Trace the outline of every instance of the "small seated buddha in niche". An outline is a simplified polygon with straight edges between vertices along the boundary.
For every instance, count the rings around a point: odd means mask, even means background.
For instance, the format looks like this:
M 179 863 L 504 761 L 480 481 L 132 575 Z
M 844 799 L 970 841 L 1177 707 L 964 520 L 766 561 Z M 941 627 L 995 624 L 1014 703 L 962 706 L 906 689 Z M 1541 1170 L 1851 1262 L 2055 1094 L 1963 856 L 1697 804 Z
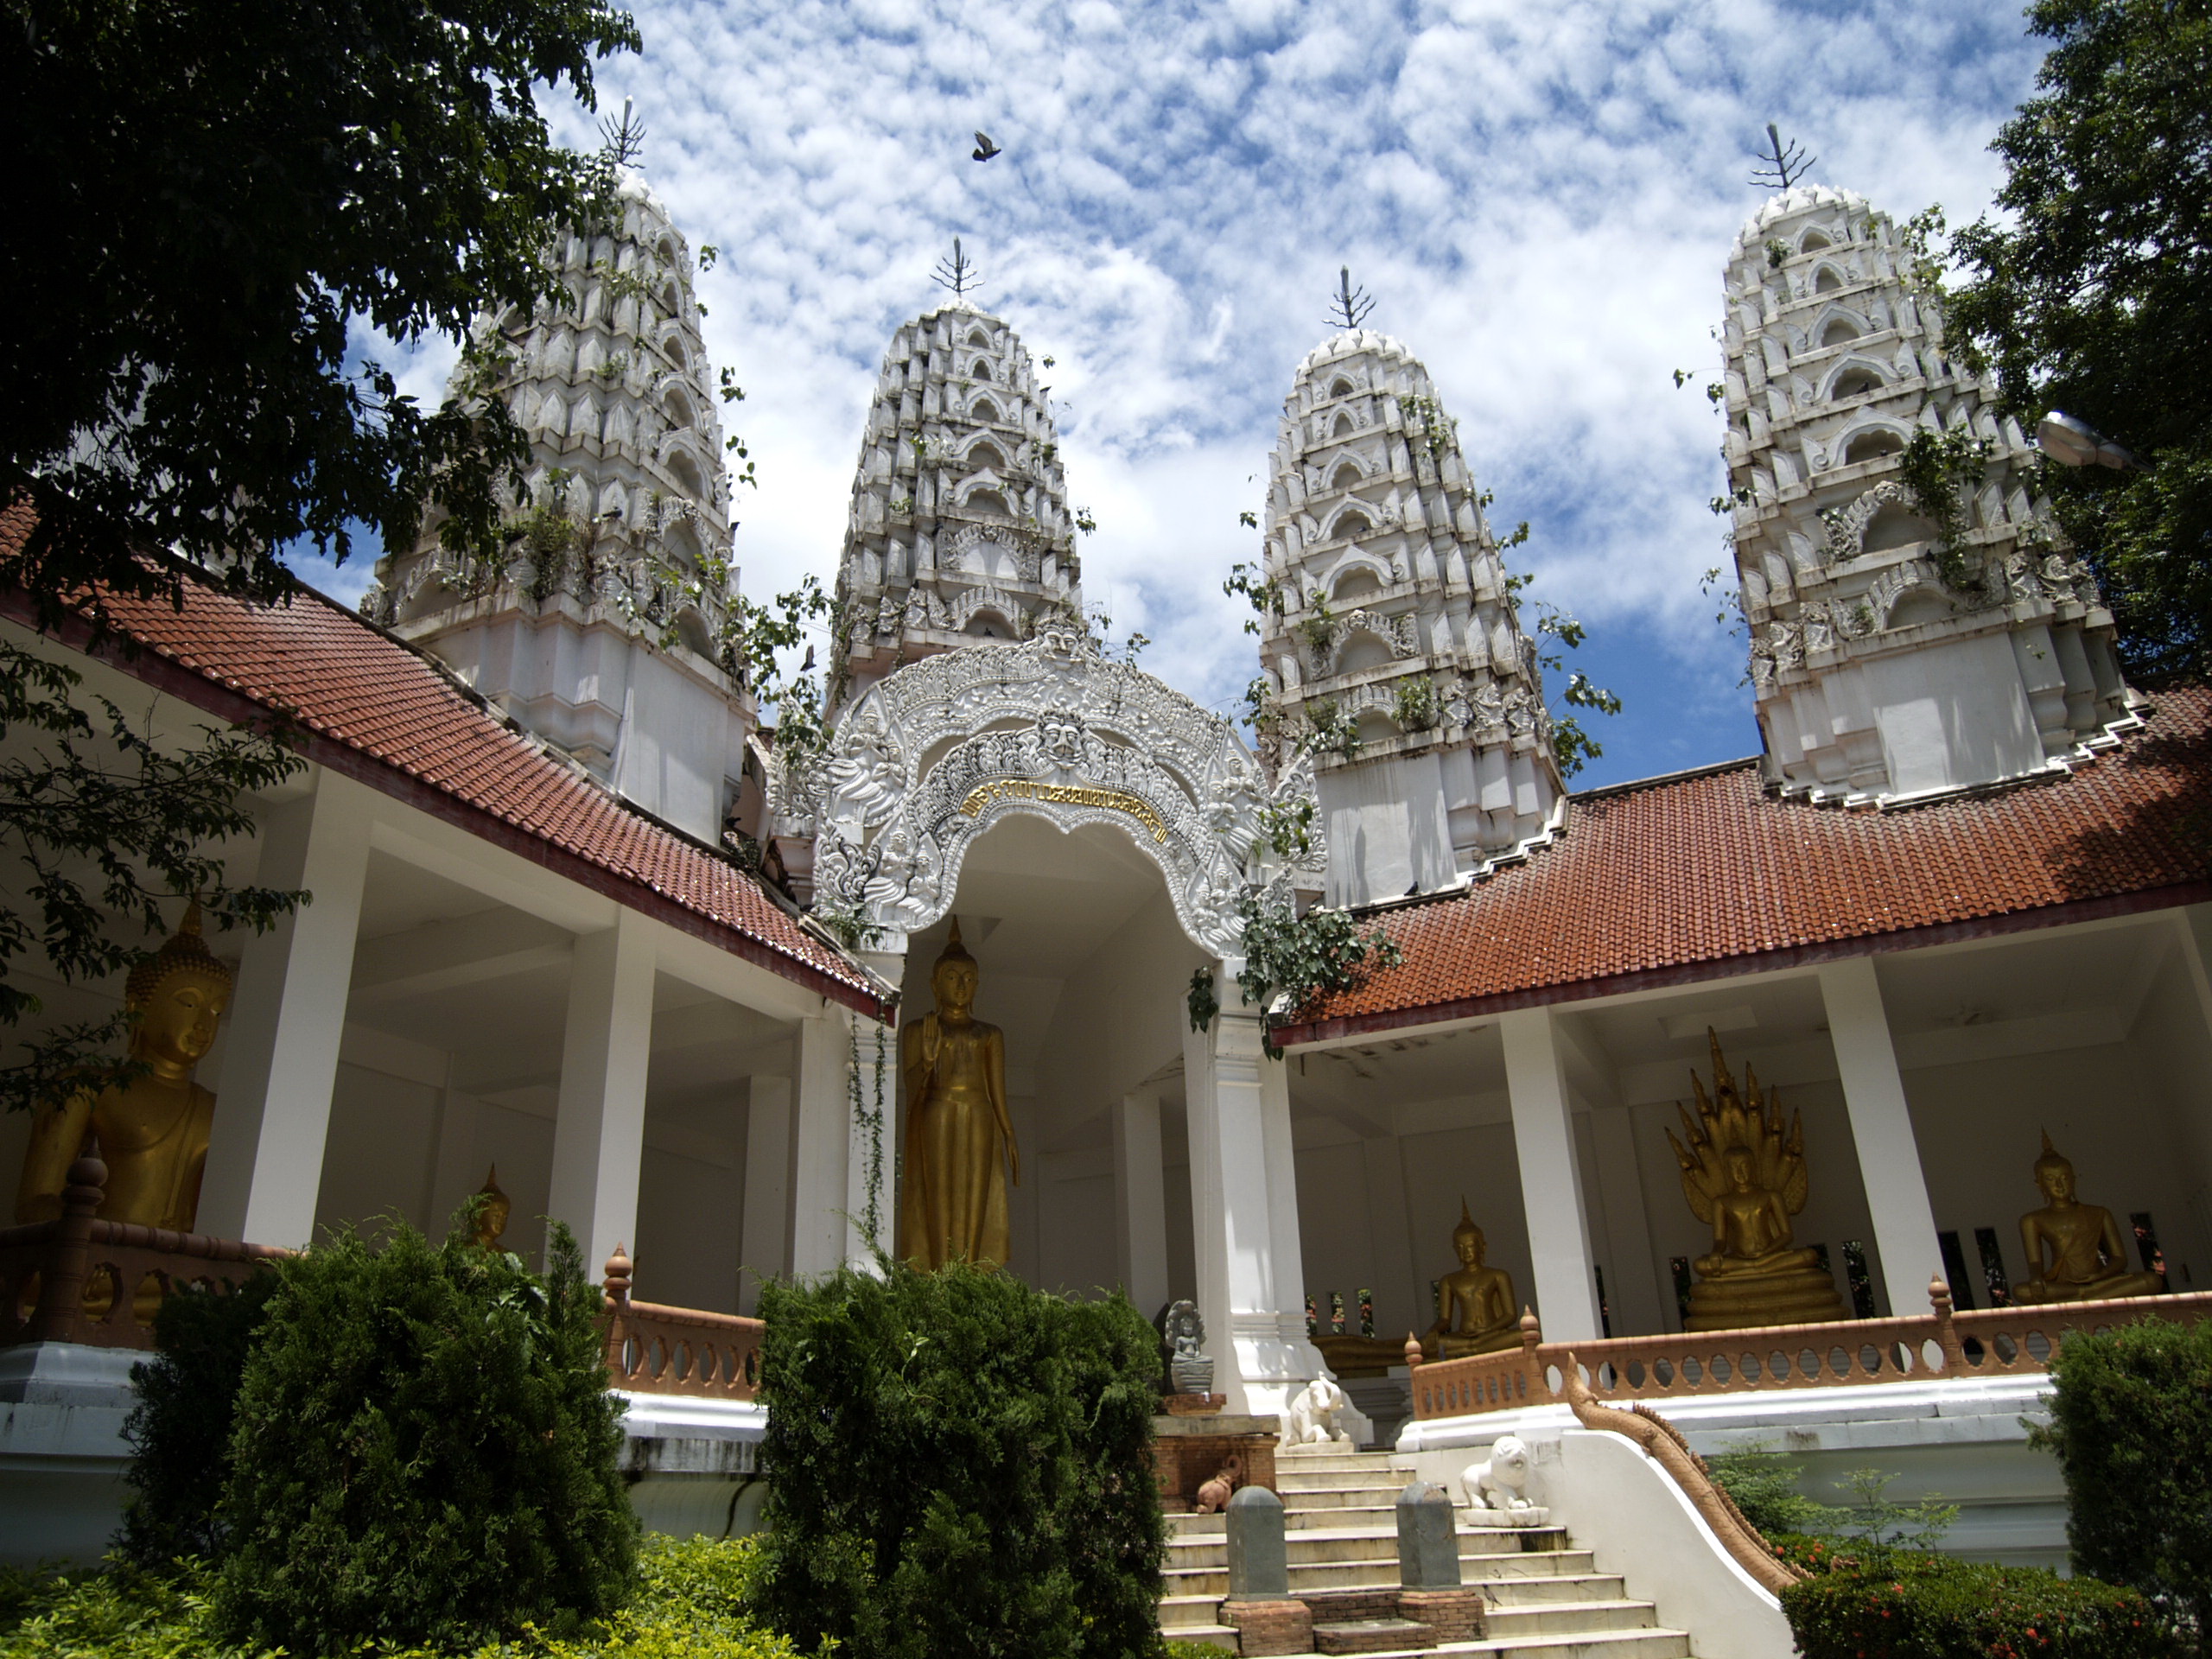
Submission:
M 1513 1281 L 1505 1270 L 1484 1265 L 1485 1239 L 1481 1229 L 1473 1223 L 1464 1198 L 1461 1221 L 1453 1230 L 1452 1243 L 1461 1266 L 1438 1281 L 1436 1321 L 1421 1340 L 1426 1354 L 1432 1358 L 1453 1358 L 1497 1351 L 1518 1346 L 1521 1340 Z
M 135 1016 L 129 1055 L 146 1069 L 127 1082 L 105 1089 L 80 1090 L 36 1114 L 20 1179 L 15 1215 L 18 1224 L 52 1219 L 60 1213 L 62 1189 L 89 1129 L 109 1170 L 99 1218 L 189 1233 L 194 1225 L 215 1102 L 213 1095 L 193 1079 L 196 1065 L 211 1047 L 234 983 L 231 969 L 209 952 L 202 937 L 200 907 L 193 901 L 175 935 L 131 970 L 125 985 L 125 1006 Z
M 2158 1294 L 2167 1288 L 2159 1274 L 2127 1270 L 2122 1233 L 2113 1214 L 2103 1207 L 2080 1202 L 2075 1196 L 2075 1176 L 2071 1162 L 2056 1150 L 2045 1130 L 2042 1136 L 2043 1152 L 2033 1166 L 2036 1181 L 2046 1201 L 2043 1207 L 2021 1217 L 2022 1247 L 2031 1267 L 2031 1277 L 2012 1286 L 2012 1295 L 2020 1304 L 2042 1304 Z
M 1795 1246 L 1791 1217 L 1803 1209 L 1809 1186 L 1801 1115 L 1784 1131 L 1774 1090 L 1763 1099 L 1749 1067 L 1740 1091 L 1727 1069 L 1716 1033 L 1707 1031 L 1715 1081 L 1711 1096 L 1693 1070 L 1697 1119 L 1678 1106 L 1688 1144 L 1667 1132 L 1681 1171 L 1683 1192 L 1696 1217 L 1712 1228 L 1712 1249 L 1694 1262 L 1700 1278 L 1692 1288 L 1687 1330 L 1708 1331 L 1817 1322 L 1845 1318 L 1841 1302 L 1816 1250 Z
M 512 1201 L 497 1182 L 496 1164 L 489 1167 L 486 1182 L 477 1195 L 485 1200 L 476 1213 L 473 1232 L 473 1242 L 480 1248 L 493 1251 L 502 1250 L 502 1240 L 512 1213 Z

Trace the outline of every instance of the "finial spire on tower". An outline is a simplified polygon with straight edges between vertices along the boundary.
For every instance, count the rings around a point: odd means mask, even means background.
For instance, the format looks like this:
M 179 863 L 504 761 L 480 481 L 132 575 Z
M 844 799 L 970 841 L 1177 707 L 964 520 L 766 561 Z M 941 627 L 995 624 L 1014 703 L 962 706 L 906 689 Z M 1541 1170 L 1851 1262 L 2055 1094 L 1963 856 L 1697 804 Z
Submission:
M 1756 158 L 1768 164 L 1755 169 L 1751 181 L 1779 191 L 1786 191 L 1806 174 L 1819 158 L 1806 156 L 1802 146 L 1793 140 L 1786 144 L 1780 137 L 1777 124 L 1770 123 L 1765 127 L 1770 147 Z
M 1348 266 L 1340 267 L 1340 283 L 1338 291 L 1332 296 L 1330 321 L 1347 330 L 1358 328 L 1373 308 L 1375 302 L 1367 296 L 1363 288 L 1356 289 L 1350 281 Z
M 960 238 L 956 237 L 953 242 L 953 251 L 950 258 L 940 260 L 932 275 L 932 280 L 954 293 L 957 297 L 963 297 L 969 287 L 980 286 L 981 279 L 972 264 L 965 258 Z
M 630 164 L 640 155 L 645 130 L 633 114 L 633 99 L 626 97 L 619 122 L 603 118 L 600 124 L 602 135 L 615 162 L 623 165 Z

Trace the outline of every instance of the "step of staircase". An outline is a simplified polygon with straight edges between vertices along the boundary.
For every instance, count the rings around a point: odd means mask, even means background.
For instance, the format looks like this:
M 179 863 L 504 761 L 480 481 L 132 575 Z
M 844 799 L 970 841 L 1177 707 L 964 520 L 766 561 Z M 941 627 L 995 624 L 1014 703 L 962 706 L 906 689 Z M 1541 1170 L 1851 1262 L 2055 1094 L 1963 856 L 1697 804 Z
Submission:
M 1591 1552 L 1573 1548 L 1563 1528 L 1508 1529 L 1471 1525 L 1463 1510 L 1457 1525 L 1463 1583 L 1483 1587 L 1489 1605 L 1485 1640 L 1418 1647 L 1419 1624 L 1382 1618 L 1317 1624 L 1316 1653 L 1360 1654 L 1363 1659 L 1423 1659 L 1431 1655 L 1470 1654 L 1490 1659 L 1688 1659 L 1688 1634 L 1659 1627 L 1652 1605 L 1629 1599 L 1620 1577 L 1597 1573 Z M 1279 1459 L 1276 1482 L 1283 1502 L 1291 1593 L 1395 1588 L 1398 1583 L 1395 1501 L 1410 1477 L 1378 1453 L 1320 1452 Z M 1238 1651 L 1237 1633 L 1219 1621 L 1228 1586 L 1225 1516 L 1170 1516 L 1169 1549 L 1159 1622 L 1164 1636 Z

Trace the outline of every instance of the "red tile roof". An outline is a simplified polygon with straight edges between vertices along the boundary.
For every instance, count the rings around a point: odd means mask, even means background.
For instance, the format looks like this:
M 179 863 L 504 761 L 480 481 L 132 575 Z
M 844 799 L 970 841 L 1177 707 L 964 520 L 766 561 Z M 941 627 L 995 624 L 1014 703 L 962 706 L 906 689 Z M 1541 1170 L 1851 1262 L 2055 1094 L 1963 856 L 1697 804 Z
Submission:
M 2160 693 L 2145 728 L 2079 771 L 1892 812 L 1847 811 L 1769 798 L 1756 760 L 1574 797 L 1560 840 L 1464 893 L 1379 911 L 1373 916 L 1405 958 L 1277 1036 L 1288 1044 L 1832 957 L 2212 898 L 2212 691 Z
M 118 667 L 226 719 L 242 720 L 272 712 L 289 718 L 307 757 L 520 852 L 526 857 L 852 1007 L 879 1018 L 888 1013 L 865 972 L 809 933 L 732 863 L 632 810 L 521 734 L 422 655 L 313 590 L 303 589 L 289 606 L 256 607 L 188 581 L 181 611 L 162 600 L 106 599 L 111 622 L 149 649 L 129 655 L 104 647 Z M 21 549 L 32 521 L 25 508 L 0 512 L 0 563 Z M 18 594 L 0 609 L 26 622 L 30 613 Z

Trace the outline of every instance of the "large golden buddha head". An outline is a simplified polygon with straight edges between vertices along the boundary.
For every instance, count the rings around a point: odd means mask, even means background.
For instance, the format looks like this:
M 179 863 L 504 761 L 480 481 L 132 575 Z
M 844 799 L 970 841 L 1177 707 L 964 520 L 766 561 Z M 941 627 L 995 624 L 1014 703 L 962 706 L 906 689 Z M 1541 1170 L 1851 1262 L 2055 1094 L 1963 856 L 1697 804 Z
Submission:
M 137 1019 L 132 1041 L 134 1054 L 190 1067 L 207 1052 L 235 982 L 232 970 L 209 951 L 203 938 L 200 906 L 194 899 L 175 934 L 133 968 L 125 984 L 124 1005 Z
M 931 986 L 938 1011 L 951 1009 L 964 1011 L 972 1005 L 979 981 L 978 964 L 962 943 L 958 922 L 955 917 L 947 943 L 932 968 Z
M 1465 1266 L 1471 1268 L 1482 1266 L 1486 1247 L 1485 1237 L 1480 1227 L 1472 1221 L 1466 1202 L 1463 1197 L 1462 1220 L 1453 1230 L 1452 1239 L 1455 1253 Z
M 2075 1171 L 2069 1160 L 2056 1148 L 2046 1129 L 2042 1132 L 2043 1152 L 2034 1164 L 2034 1178 L 2038 1187 L 2050 1202 L 2063 1203 L 2074 1198 L 2075 1180 Z

